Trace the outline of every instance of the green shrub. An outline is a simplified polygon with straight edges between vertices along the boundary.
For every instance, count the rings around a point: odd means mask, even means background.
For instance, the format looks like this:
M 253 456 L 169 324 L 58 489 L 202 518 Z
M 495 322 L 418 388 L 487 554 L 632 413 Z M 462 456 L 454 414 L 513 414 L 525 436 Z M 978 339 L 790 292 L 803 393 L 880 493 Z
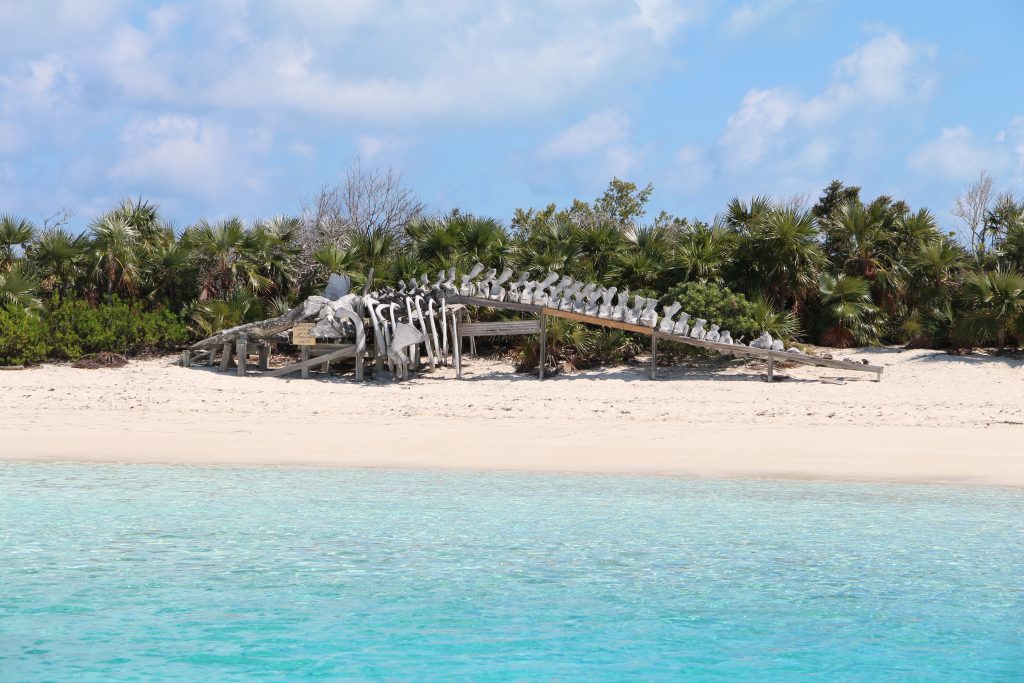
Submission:
M 94 306 L 83 300 L 64 301 L 52 308 L 47 317 L 52 355 L 73 360 L 89 354 L 107 351 L 124 354 L 132 354 L 176 347 L 187 340 L 187 330 L 183 323 L 169 310 L 146 311 L 137 303 L 129 303 L 116 299 L 110 303 Z
M 21 365 L 41 361 L 46 357 L 46 324 L 35 314 L 26 312 L 23 308 L 11 305 L 0 307 L 0 365 Z
M 724 330 L 729 330 L 735 341 L 745 336 L 747 342 L 758 337 L 762 331 L 767 330 L 775 337 L 792 338 L 797 332 L 792 314 L 777 312 L 762 301 L 750 301 L 743 295 L 726 288 L 703 282 L 687 282 L 670 289 L 660 301 L 665 307 L 677 301 L 682 305 L 682 310 L 690 314 L 691 319 L 702 318 L 708 321 L 708 325 L 717 324 Z

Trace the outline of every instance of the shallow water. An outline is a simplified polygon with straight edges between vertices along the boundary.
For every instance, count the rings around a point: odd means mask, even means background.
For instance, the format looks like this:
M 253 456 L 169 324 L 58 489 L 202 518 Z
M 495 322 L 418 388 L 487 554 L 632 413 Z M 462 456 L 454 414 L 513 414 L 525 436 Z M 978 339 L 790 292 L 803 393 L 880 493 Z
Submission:
M 1024 675 L 1024 493 L 1017 490 L 798 482 L 691 480 L 677 478 L 139 465 L 0 464 L 0 681 L 339 680 L 762 680 L 1013 679 Z

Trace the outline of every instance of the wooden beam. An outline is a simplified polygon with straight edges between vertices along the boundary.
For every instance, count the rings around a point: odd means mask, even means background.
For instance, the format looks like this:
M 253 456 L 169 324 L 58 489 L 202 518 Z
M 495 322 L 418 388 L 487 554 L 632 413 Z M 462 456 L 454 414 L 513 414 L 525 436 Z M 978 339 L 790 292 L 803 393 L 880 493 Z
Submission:
M 247 352 L 248 338 L 245 334 L 239 336 L 236 342 L 237 373 L 239 377 L 244 377 L 246 372 L 247 362 Z
M 311 354 L 311 347 L 307 345 L 301 346 L 301 360 L 296 369 L 301 370 L 301 379 L 308 379 L 310 375 L 310 368 L 311 364 L 307 365 L 310 360 Z M 278 376 L 275 372 L 270 376 Z
M 548 315 L 585 323 L 598 325 L 637 333 L 651 335 L 654 331 L 652 328 L 634 324 L 586 315 L 569 311 L 565 311 L 548 307 L 543 307 L 543 313 Z
M 540 330 L 539 320 L 521 320 L 517 321 L 501 321 L 470 323 L 464 324 L 460 331 L 460 336 L 507 336 L 537 334 Z
M 467 297 L 457 296 L 446 299 L 447 303 L 479 306 L 498 309 L 524 311 L 539 313 L 543 307 L 542 306 L 509 301 L 497 301 L 474 297 Z
M 232 353 L 232 349 L 234 345 L 234 341 L 227 341 L 223 343 L 222 350 L 222 354 L 220 370 L 223 372 L 228 370 L 230 366 Z
M 657 335 L 651 334 L 651 358 L 650 377 L 652 380 L 656 379 L 657 353 Z
M 258 366 L 259 370 L 264 371 L 268 370 L 271 351 L 271 344 L 263 343 L 259 345 L 259 362 Z
M 356 346 L 353 345 L 343 349 L 338 350 L 324 356 L 313 358 L 306 357 L 302 361 L 288 365 L 270 372 L 267 377 L 279 377 L 301 371 L 307 377 L 310 368 L 325 361 L 331 361 L 343 358 L 357 356 Z M 304 350 L 310 347 L 303 347 Z
M 540 315 L 540 345 L 539 356 L 540 360 L 539 367 L 539 379 L 543 380 L 545 376 L 546 354 L 547 315 L 542 311 Z

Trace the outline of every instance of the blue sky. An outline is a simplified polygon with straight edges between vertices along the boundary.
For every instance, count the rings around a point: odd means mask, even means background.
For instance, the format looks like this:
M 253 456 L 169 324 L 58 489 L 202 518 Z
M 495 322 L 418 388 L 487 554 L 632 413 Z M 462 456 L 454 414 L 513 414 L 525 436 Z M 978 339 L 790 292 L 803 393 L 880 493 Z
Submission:
M 394 167 L 434 211 L 458 208 L 508 220 L 514 208 L 594 198 L 613 175 L 655 186 L 650 209 L 710 220 L 733 195 L 815 196 L 834 177 L 863 187 L 868 196 L 886 193 L 932 209 L 949 229 L 952 198 L 985 167 L 1001 189 L 1024 193 L 1024 3 L 1012 0 L 974 3 L 758 0 L 729 4 L 692 0 L 562 0 L 527 2 L 344 0 L 204 0 L 148 3 L 123 0 L 0 0 L 0 209 L 37 220 L 66 206 L 78 227 L 128 195 L 159 202 L 165 214 L 183 226 L 202 216 L 251 218 L 298 211 L 301 197 L 339 180 L 357 155 L 365 166 Z

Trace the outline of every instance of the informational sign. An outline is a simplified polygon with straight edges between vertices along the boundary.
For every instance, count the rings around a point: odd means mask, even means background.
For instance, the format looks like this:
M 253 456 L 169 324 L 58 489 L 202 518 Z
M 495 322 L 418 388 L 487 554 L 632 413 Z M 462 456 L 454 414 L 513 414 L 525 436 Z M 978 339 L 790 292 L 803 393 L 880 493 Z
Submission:
M 316 339 L 311 334 L 314 323 L 298 323 L 292 329 L 292 344 L 303 346 L 312 346 L 316 344 Z

